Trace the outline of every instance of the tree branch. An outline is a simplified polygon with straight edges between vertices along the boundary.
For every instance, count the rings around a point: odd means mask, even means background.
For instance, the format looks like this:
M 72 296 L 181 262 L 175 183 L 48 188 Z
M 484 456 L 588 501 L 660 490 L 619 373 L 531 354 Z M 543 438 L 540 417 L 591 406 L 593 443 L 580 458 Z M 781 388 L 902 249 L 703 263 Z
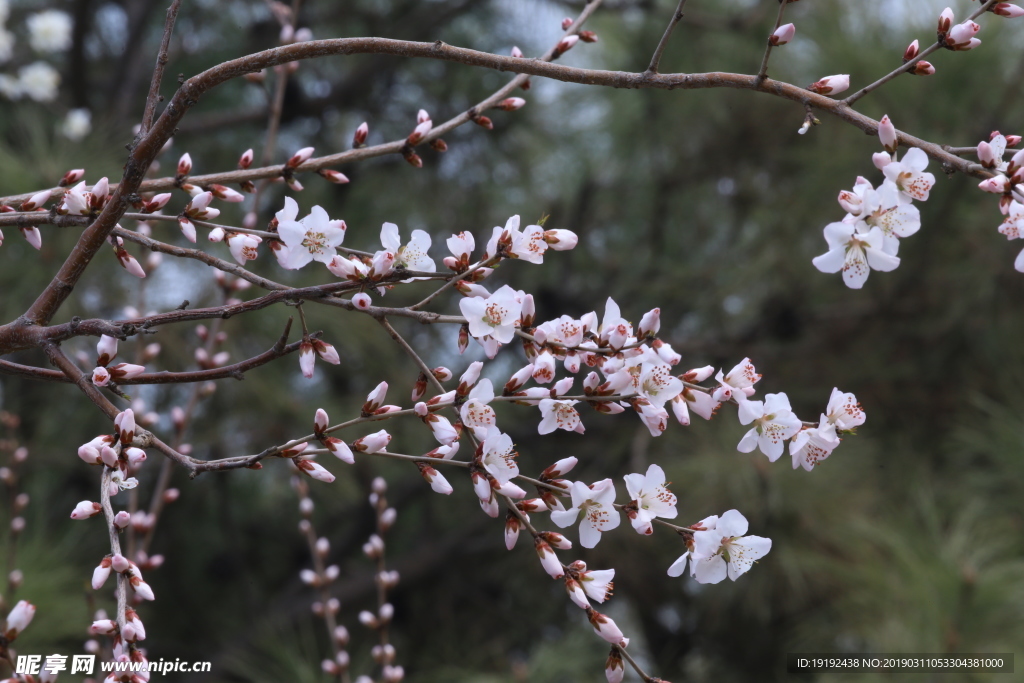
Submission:
M 168 50 L 172 32 L 180 6 L 182 0 L 173 0 L 166 13 L 165 26 L 153 73 L 140 130 L 140 135 L 146 134 L 151 126 L 155 115 L 157 104 L 161 98 L 159 92 L 164 70 L 168 60 Z
M 657 46 L 647 69 L 648 73 L 657 74 L 662 56 L 666 48 L 671 35 L 677 24 L 683 19 L 683 9 L 687 0 L 679 0 L 679 3 L 662 36 Z

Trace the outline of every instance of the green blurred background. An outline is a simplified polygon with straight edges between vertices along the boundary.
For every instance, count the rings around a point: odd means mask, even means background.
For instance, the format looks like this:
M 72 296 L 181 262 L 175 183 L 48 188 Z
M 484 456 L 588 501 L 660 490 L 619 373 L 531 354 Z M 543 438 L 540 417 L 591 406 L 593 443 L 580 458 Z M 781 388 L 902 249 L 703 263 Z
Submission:
M 576 251 L 551 254 L 544 265 L 508 264 L 494 278 L 535 293 L 539 319 L 599 310 L 610 294 L 634 322 L 653 305 L 662 308 L 663 334 L 684 357 L 682 366 L 730 366 L 749 355 L 763 375 L 760 392 L 786 391 L 805 420 L 821 412 L 834 385 L 858 395 L 868 422 L 811 474 L 734 450 L 743 430 L 731 410 L 651 439 L 635 417 L 583 414 L 588 433 L 536 437 L 536 412 L 502 405 L 498 418 L 518 444 L 523 473 L 535 474 L 558 457 L 579 457 L 573 477 L 586 481 L 664 466 L 685 524 L 736 507 L 774 544 L 770 554 L 738 582 L 705 587 L 664 573 L 684 548 L 670 533 L 641 538 L 625 524 L 593 549 L 568 552 L 596 568 L 616 567 L 616 595 L 606 609 L 634 639 L 629 649 L 656 675 L 672 681 L 902 681 L 900 676 L 787 676 L 786 652 L 1024 652 L 1024 544 L 1022 540 L 1024 276 L 1012 270 L 1017 248 L 996 232 L 1001 215 L 972 179 L 942 174 L 922 212 L 922 230 L 904 242 L 898 271 L 873 274 L 862 292 L 814 269 L 810 259 L 826 250 L 821 228 L 844 215 L 834 198 L 860 175 L 881 182 L 870 160 L 878 141 L 831 118 L 801 137 L 802 106 L 745 91 L 619 91 L 535 80 L 519 113 L 492 112 L 494 131 L 466 125 L 449 136 L 446 155 L 426 150 L 420 171 L 394 156 L 340 168 L 353 182 L 339 188 L 311 176 L 298 199 L 348 221 L 347 247 L 374 249 L 383 221 L 432 233 L 438 263 L 452 232 L 474 231 L 480 242 L 512 213 L 581 235 Z M 356 623 L 358 610 L 375 605 L 371 563 L 359 551 L 374 523 L 366 497 L 373 476 L 385 476 L 399 517 L 390 538 L 389 564 L 400 572 L 393 640 L 410 682 L 601 681 L 606 648 L 524 542 L 511 554 L 503 546 L 502 524 L 481 514 L 468 482 L 452 473 L 455 494 L 441 499 L 405 463 L 360 460 L 356 466 L 325 462 L 339 478 L 332 486 L 311 482 L 317 530 L 330 539 L 355 674 L 368 670 L 370 635 Z M 151 658 L 213 660 L 213 674 L 166 680 L 319 682 L 328 643 L 297 572 L 310 564 L 287 466 L 273 461 L 263 470 L 174 479 L 182 498 L 166 509 L 152 546 L 167 562 L 146 576 L 159 599 L 142 607 Z M 148 0 L 50 2 L 75 17 L 75 45 L 65 58 L 50 60 L 62 71 L 61 99 L 49 105 L 0 100 L 0 194 L 51 186 L 69 167 L 116 178 L 141 110 L 165 4 Z M 96 498 L 97 471 L 78 460 L 74 449 L 108 427 L 101 415 L 73 388 L 0 375 L 0 407 L 22 419 L 6 436 L 31 448 L 19 486 L 33 496 L 16 562 L 27 577 L 16 595 L 38 605 L 37 619 L 17 643 L 22 653 L 80 653 L 93 608 L 112 608 L 111 592 L 88 589 L 90 570 L 107 551 L 102 523 L 67 520 L 76 501 Z M 310 321 L 347 359 L 303 381 L 293 358 L 256 370 L 201 401 L 186 437 L 198 458 L 250 453 L 305 432 L 318 406 L 338 421 L 356 414 L 368 390 L 386 378 L 393 402 L 405 404 L 417 371 L 371 320 L 334 309 L 307 307 Z M 290 82 L 275 161 L 308 144 L 322 154 L 348 148 L 355 126 L 368 120 L 371 145 L 407 135 L 421 106 L 438 122 L 460 113 L 507 81 L 507 75 L 452 64 L 360 55 L 305 63 Z M 903 77 L 857 104 L 870 117 L 889 113 L 899 128 L 940 144 L 974 145 L 995 128 L 1020 134 L 1022 23 L 988 15 L 974 52 L 935 54 L 936 76 Z M 448 43 L 505 54 L 515 45 L 535 56 L 557 41 L 560 20 L 583 4 L 540 0 L 351 0 L 345 4 L 306 0 L 298 22 L 319 37 L 377 36 Z M 856 89 L 895 67 L 914 37 L 929 45 L 941 2 L 817 0 L 788 7 L 798 37 L 773 55 L 769 75 L 798 84 L 848 71 Z M 778 4 L 769 0 L 692 0 L 663 60 L 662 72 L 756 71 Z M 172 173 L 178 154 L 191 152 L 196 174 L 231 169 L 244 148 L 263 149 L 267 95 L 263 87 L 239 80 L 211 94 L 185 119 L 158 175 Z M 127 304 L 145 311 L 219 302 L 211 271 L 196 263 L 163 263 L 140 287 L 103 252 L 58 316 L 119 317 Z M 176 31 L 164 94 L 172 92 L 174 78 L 276 43 L 278 28 L 263 2 L 185 1 Z M 562 60 L 577 66 L 643 71 L 676 2 L 611 0 L 588 24 L 601 42 L 574 47 Z M 73 231 L 47 228 L 38 254 L 12 228 L 0 252 L 0 306 L 5 322 L 22 312 L 74 244 Z M 278 307 L 223 323 L 235 361 L 270 348 L 293 309 Z M 456 330 L 397 322 L 428 362 L 461 372 L 481 351 L 455 352 Z M 160 329 L 161 369 L 192 369 L 197 336 L 186 326 Z M 189 401 L 191 387 L 131 390 L 162 418 L 157 430 L 170 433 L 170 408 Z M 94 133 L 74 144 L 55 131 L 71 106 L 92 110 Z M 419 453 L 434 446 L 419 424 L 392 424 L 397 451 Z M 251 268 L 283 282 L 313 283 L 321 271 L 283 272 L 265 250 Z M 489 370 L 502 381 L 524 362 L 520 350 L 508 349 Z M 1012 675 L 931 674 L 927 681 L 1012 680 Z M 161 461 L 153 452 L 141 475 L 142 500 L 153 486 Z M 33 2 L 13 2 L 8 28 L 17 34 Z M 281 203 L 282 186 L 273 186 L 260 209 L 263 224 Z M 184 244 L 174 224 L 156 224 L 156 238 Z M 390 305 L 414 302 L 426 289 L 389 294 Z M 94 340 L 80 339 L 65 348 L 93 355 Z M 226 205 L 224 223 L 242 220 L 238 205 Z M 43 366 L 41 354 L 25 353 L 11 359 Z M 959 18 L 977 3 L 949 0 Z M 437 310 L 456 313 L 458 301 L 446 298 Z

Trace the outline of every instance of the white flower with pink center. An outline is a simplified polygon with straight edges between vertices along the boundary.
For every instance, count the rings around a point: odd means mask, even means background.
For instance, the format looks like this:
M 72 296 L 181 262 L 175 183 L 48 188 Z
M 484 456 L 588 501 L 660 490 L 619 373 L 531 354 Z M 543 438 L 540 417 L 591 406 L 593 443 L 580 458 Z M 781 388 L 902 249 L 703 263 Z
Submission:
M 925 172 L 929 162 L 926 153 L 917 148 L 911 148 L 904 155 L 901 161 L 893 161 L 885 166 L 882 170 L 887 179 L 895 184 L 901 192 L 913 199 L 924 202 L 928 199 L 930 190 L 935 184 L 935 176 L 931 173 Z M 1005 139 L 1002 145 L 1005 149 Z
M 817 428 L 804 429 L 797 434 L 790 443 L 793 469 L 800 467 L 810 472 L 819 462 L 827 458 L 839 444 L 840 440 L 837 435 L 835 425 L 829 423 L 828 418 L 823 415 Z
M 551 511 L 551 520 L 562 529 L 572 525 L 582 516 L 580 524 L 580 542 L 583 547 L 594 548 L 600 540 L 602 532 L 611 530 L 619 526 L 620 520 L 618 512 L 614 508 L 615 491 L 612 479 L 604 479 L 589 486 L 582 482 L 573 482 L 570 490 L 573 506 L 565 511 Z
M 398 228 L 396 224 L 387 222 L 383 224 L 380 237 L 383 247 L 396 255 L 395 265 L 404 267 L 409 270 L 436 272 L 436 266 L 434 262 L 427 254 L 432 242 L 430 235 L 422 230 L 413 230 L 410 241 L 406 244 L 402 245 Z
M 491 335 L 498 343 L 509 343 L 515 337 L 515 327 L 520 317 L 522 305 L 517 292 L 507 285 L 504 285 L 487 299 L 477 297 L 465 298 L 460 301 L 460 310 L 467 319 L 470 333 L 473 337 L 480 339 Z
M 478 382 L 470 392 L 466 402 L 460 407 L 460 415 L 465 426 L 471 429 L 478 438 L 484 438 L 490 430 L 496 426 L 496 415 L 494 410 L 489 404 L 494 398 L 493 386 L 489 379 L 483 379 Z
M 753 385 L 761 379 L 761 375 L 757 373 L 749 358 L 745 358 L 726 374 L 719 370 L 714 378 L 719 382 L 719 386 L 715 391 L 712 398 L 715 402 L 727 401 L 731 398 L 742 401 L 755 392 Z M 691 399 L 686 399 L 692 403 Z
M 866 419 L 866 415 L 853 393 L 842 393 L 838 388 L 834 388 L 831 395 L 826 411 L 826 416 L 830 424 L 834 424 L 838 430 L 850 430 L 864 423 Z
M 735 510 L 729 510 L 718 519 L 715 529 L 694 532 L 694 548 L 691 558 L 696 567 L 694 574 L 697 581 L 701 583 L 719 583 L 728 576 L 733 581 L 748 571 L 757 560 L 765 556 L 771 550 L 771 539 L 754 536 L 744 536 L 748 529 L 748 522 L 742 514 Z
M 901 263 L 898 257 L 885 253 L 884 248 L 885 235 L 882 229 L 876 226 L 866 233 L 857 233 L 855 226 L 839 222 L 825 226 L 824 234 L 829 247 L 828 252 L 813 259 L 812 263 L 823 273 L 834 273 L 842 271 L 845 284 L 852 289 L 862 289 L 872 269 L 884 272 L 892 271 Z
M 656 464 L 651 464 L 644 476 L 638 473 L 624 475 L 627 492 L 636 510 L 630 510 L 628 515 L 634 528 L 639 533 L 647 535 L 653 533 L 652 520 L 657 517 L 673 520 L 677 515 L 676 505 L 677 497 L 666 488 L 666 477 L 662 468 Z
M 673 399 L 682 392 L 684 387 L 683 382 L 673 375 L 671 366 L 661 360 L 654 352 L 650 352 L 647 359 L 632 368 L 633 386 L 637 394 L 647 399 L 650 403 L 663 408 L 666 402 Z
M 855 225 L 858 233 L 867 233 L 875 226 L 883 231 L 883 251 L 887 254 L 894 256 L 898 253 L 900 239 L 914 234 L 921 228 L 920 211 L 910 204 L 910 198 L 901 194 L 896 184 L 887 180 L 877 189 L 866 189 L 863 209 L 859 222 L 843 221 Z
M 299 207 L 291 197 L 285 197 L 285 209 L 278 213 L 278 231 L 288 250 L 288 255 L 281 264 L 288 269 L 300 269 L 314 260 L 328 265 L 337 254 L 336 249 L 344 240 L 346 228 L 344 221 L 332 221 L 325 210 L 319 206 L 312 207 L 310 214 L 299 221 L 293 220 Z
M 513 442 L 510 436 L 501 432 L 496 428 L 492 428 L 480 446 L 480 454 L 479 459 L 480 465 L 503 486 L 520 473 L 516 461 L 518 454 L 515 450 Z
M 535 264 L 541 264 L 548 245 L 544 238 L 544 231 L 541 226 L 529 225 L 521 232 L 515 233 L 511 253 L 515 258 Z
M 742 439 L 736 448 L 739 452 L 749 453 L 758 447 L 773 463 L 781 456 L 784 449 L 783 442 L 796 435 L 803 425 L 793 412 L 786 393 L 766 394 L 764 402 L 751 400 L 741 402 L 738 411 L 741 424 L 746 425 L 753 423 L 753 426 Z
M 539 404 L 542 419 L 538 427 L 538 433 L 542 435 L 551 433 L 559 429 L 584 433 L 584 427 L 577 411 L 573 406 L 578 402 L 574 400 L 563 400 L 546 398 L 541 400 Z

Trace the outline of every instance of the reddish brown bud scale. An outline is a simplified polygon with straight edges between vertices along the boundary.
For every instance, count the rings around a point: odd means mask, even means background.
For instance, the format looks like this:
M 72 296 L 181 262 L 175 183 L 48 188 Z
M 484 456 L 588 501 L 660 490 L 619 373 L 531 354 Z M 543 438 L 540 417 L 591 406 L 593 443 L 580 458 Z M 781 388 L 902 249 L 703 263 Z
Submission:
M 586 31 L 582 31 L 578 34 L 580 39 L 584 42 L 590 43 L 594 43 L 598 42 L 598 37 L 596 33 L 587 29 Z
M 410 149 L 403 151 L 403 156 L 406 161 L 411 165 L 416 168 L 422 168 L 423 164 L 422 158 L 420 156 Z
M 473 122 L 482 127 L 489 130 L 492 130 L 494 126 L 492 121 L 489 117 L 481 115 L 473 119 L 472 118 Z
M 448 147 L 445 141 L 441 137 L 433 140 L 429 143 L 431 148 L 438 152 L 442 153 L 447 151 Z

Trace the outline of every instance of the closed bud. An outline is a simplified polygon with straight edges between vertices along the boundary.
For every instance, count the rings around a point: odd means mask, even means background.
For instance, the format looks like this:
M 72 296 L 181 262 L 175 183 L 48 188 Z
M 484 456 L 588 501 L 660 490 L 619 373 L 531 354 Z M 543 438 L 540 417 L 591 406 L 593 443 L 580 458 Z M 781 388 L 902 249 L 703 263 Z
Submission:
M 289 168 L 296 168 L 306 161 L 311 158 L 314 152 L 314 147 L 306 147 L 295 152 L 285 165 Z
M 575 35 L 569 35 L 562 38 L 555 48 L 555 52 L 554 56 L 557 57 L 563 54 L 572 48 L 579 40 L 579 36 L 574 34 Z
M 916 63 L 914 67 L 910 72 L 913 75 L 924 76 L 933 75 L 936 71 L 935 67 L 929 62 L 923 60 Z
M 369 130 L 367 122 L 362 122 L 357 128 L 353 137 L 353 147 L 358 148 L 365 145 Z
M 807 89 L 813 92 L 824 95 L 832 95 L 840 93 L 848 89 L 850 84 L 849 74 L 840 74 L 825 77 L 809 85 Z
M 322 169 L 317 172 L 320 176 L 335 184 L 346 184 L 350 182 L 348 177 L 341 172 L 329 169 Z
M 505 111 L 514 111 L 519 109 L 525 105 L 526 103 L 525 99 L 517 97 L 511 97 L 500 101 L 496 107 Z
M 903 58 L 904 63 L 908 62 L 916 58 L 919 52 L 919 41 L 915 39 L 906 49 Z
M 186 176 L 192 171 L 192 161 L 190 156 L 186 151 L 180 158 L 177 167 L 177 176 Z
M 791 41 L 795 34 L 795 24 L 789 23 L 778 27 L 769 38 L 769 44 L 773 46 L 781 46 L 786 44 Z

